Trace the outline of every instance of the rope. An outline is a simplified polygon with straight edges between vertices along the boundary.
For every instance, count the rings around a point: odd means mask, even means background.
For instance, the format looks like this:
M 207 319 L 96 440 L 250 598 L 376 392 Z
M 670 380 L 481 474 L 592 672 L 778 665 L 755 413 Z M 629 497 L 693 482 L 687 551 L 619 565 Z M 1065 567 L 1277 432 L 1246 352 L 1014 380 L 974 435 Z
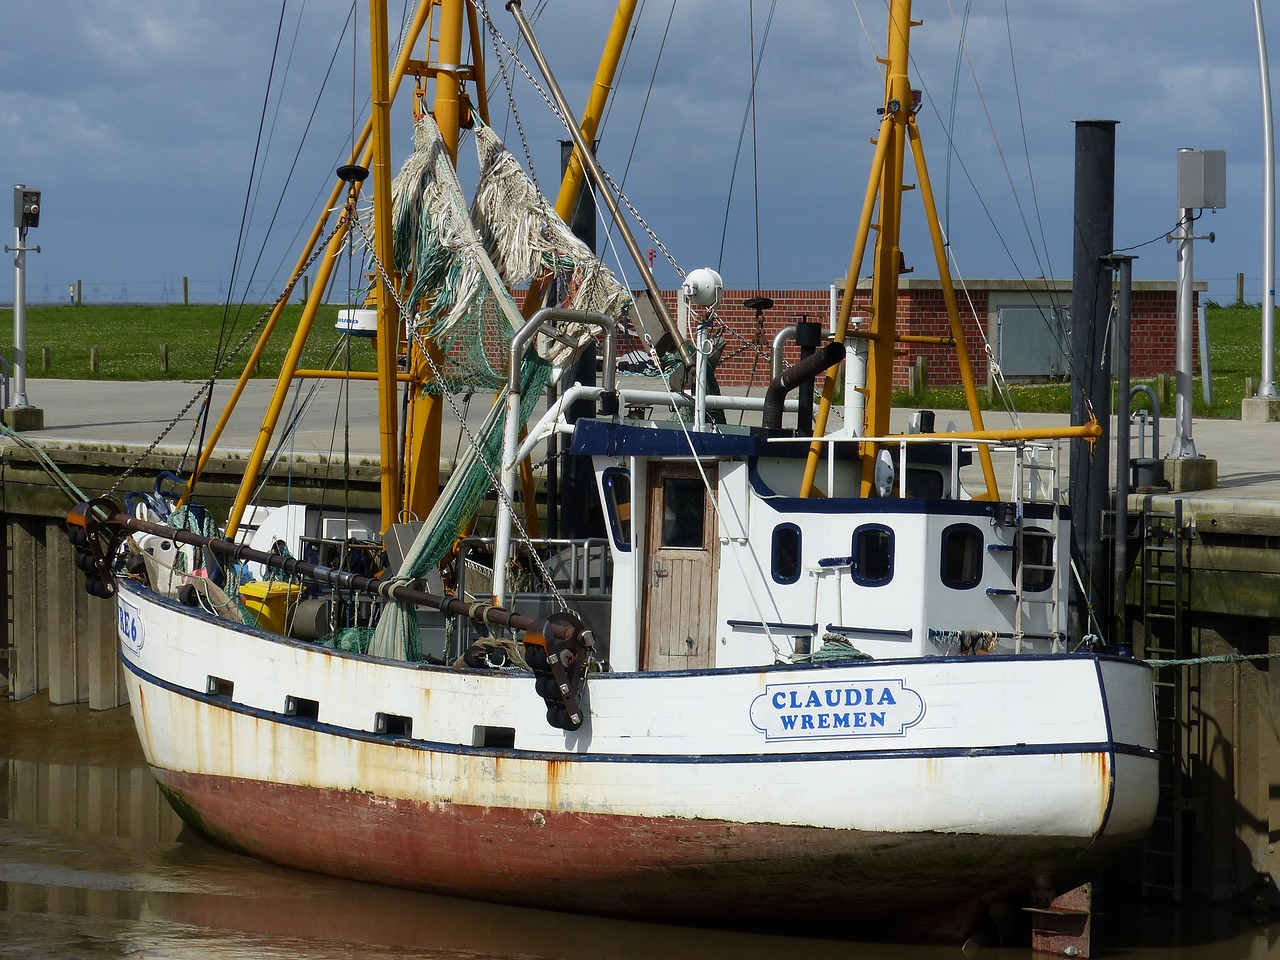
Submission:
M 0 436 L 13 440 L 33 454 L 42 467 L 73 504 L 85 502 L 90 499 L 54 462 L 43 449 L 21 434 L 0 421 Z
M 1157 669 L 1171 667 L 1194 666 L 1208 664 L 1241 663 L 1256 660 L 1266 660 L 1280 658 L 1280 653 L 1254 654 L 1243 654 L 1236 652 L 1202 657 L 1178 659 L 1147 659 L 1143 661 Z

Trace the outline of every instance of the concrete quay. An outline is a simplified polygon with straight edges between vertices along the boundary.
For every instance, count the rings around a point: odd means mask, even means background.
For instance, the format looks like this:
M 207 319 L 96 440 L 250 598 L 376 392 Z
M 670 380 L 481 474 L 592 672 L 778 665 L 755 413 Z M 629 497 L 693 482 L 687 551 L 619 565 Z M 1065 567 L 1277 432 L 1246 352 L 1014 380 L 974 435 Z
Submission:
M 124 450 L 126 446 L 150 444 L 203 386 L 189 381 L 120 382 L 114 381 L 74 381 L 41 379 L 28 382 L 31 402 L 44 411 L 44 427 L 24 432 L 24 437 L 61 446 L 80 444 L 87 448 Z M 1199 455 L 1217 462 L 1217 487 L 1174 495 L 1180 499 L 1232 509 L 1234 501 L 1247 501 L 1264 513 L 1272 503 L 1280 506 L 1280 423 L 1196 419 L 1191 433 Z M 304 421 L 290 445 L 293 453 L 327 454 L 346 431 L 352 454 L 370 457 L 377 453 L 377 424 L 372 409 L 373 383 L 355 382 L 349 386 L 351 416 L 340 423 Z M 261 416 L 275 384 L 269 380 L 250 381 L 220 445 L 229 450 L 248 450 L 259 431 Z M 198 444 L 196 421 L 199 401 L 171 429 L 161 446 L 177 450 Z M 1027 427 L 1063 426 L 1070 421 L 1064 414 L 1022 413 L 1020 422 Z M 331 403 L 343 388 L 335 380 L 314 382 L 316 407 Z M 446 408 L 442 456 L 451 456 L 459 441 L 459 428 Z M 938 430 L 953 422 L 961 429 L 971 429 L 968 413 L 961 411 L 936 411 Z M 467 424 L 477 427 L 488 411 L 488 397 L 476 395 L 467 408 Z M 983 413 L 987 429 L 1006 429 L 1015 426 L 1012 417 L 1001 410 Z M 230 392 L 231 382 L 218 382 L 214 395 L 214 411 L 220 411 Z M 1166 417 L 1161 425 L 1162 454 L 1167 451 L 1173 431 L 1172 420 Z M 903 430 L 910 411 L 895 411 L 892 429 Z

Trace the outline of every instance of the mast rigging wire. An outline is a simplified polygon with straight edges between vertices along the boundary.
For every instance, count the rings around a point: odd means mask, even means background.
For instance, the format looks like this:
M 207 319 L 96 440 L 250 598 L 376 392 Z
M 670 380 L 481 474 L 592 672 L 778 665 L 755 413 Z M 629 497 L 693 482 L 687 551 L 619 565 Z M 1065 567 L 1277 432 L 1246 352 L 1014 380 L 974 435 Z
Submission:
M 751 80 L 747 103 L 740 126 L 733 166 L 730 173 L 717 267 L 722 269 L 734 186 L 746 130 L 749 120 L 752 128 L 754 206 L 755 214 L 756 280 L 758 288 L 761 282 L 760 257 L 760 226 L 759 209 L 758 154 L 756 140 L 756 94 L 758 77 L 777 5 L 777 0 L 772 1 L 761 40 L 759 51 L 755 50 L 754 29 L 754 0 L 751 1 L 749 9 L 749 21 L 751 52 Z

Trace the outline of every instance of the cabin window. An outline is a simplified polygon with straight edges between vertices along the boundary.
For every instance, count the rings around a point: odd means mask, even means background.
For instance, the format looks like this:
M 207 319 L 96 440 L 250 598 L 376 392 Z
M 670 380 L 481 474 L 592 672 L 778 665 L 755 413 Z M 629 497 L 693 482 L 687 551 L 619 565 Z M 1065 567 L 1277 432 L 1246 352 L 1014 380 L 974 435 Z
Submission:
M 614 467 L 605 470 L 602 478 L 604 493 L 605 509 L 615 546 L 621 551 L 630 551 L 632 542 L 632 488 L 629 470 Z
M 1053 584 L 1055 572 L 1054 567 L 1054 540 L 1050 531 L 1036 527 L 1025 527 L 1022 533 L 1022 589 L 1027 592 L 1038 592 L 1046 590 Z
M 663 507 L 662 546 L 667 547 L 704 549 L 705 498 L 706 489 L 701 478 L 677 477 L 665 477 L 663 481 Z
M 771 571 L 774 581 L 780 584 L 793 584 L 800 578 L 801 562 L 801 531 L 795 524 L 785 523 L 777 526 L 773 531 L 771 557 Z
M 956 523 L 943 529 L 941 541 L 941 579 L 943 584 L 954 589 L 969 589 L 978 585 L 982 577 L 984 537 L 981 530 L 972 524 Z
M 894 534 L 891 528 L 877 524 L 859 526 L 853 533 L 851 573 L 855 582 L 863 586 L 878 586 L 887 584 L 892 580 L 894 571 Z

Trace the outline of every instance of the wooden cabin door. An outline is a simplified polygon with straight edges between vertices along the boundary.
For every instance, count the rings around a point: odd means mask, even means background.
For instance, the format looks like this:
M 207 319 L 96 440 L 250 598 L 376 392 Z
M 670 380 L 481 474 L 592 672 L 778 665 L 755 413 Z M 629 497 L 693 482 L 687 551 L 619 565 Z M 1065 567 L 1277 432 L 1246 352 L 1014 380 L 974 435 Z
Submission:
M 716 586 L 720 545 L 711 495 L 696 464 L 689 463 L 653 463 L 648 470 L 645 586 L 642 611 L 643 633 L 640 665 L 643 670 L 711 669 L 715 662 Z M 716 490 L 718 474 L 715 462 L 703 465 L 711 490 Z

